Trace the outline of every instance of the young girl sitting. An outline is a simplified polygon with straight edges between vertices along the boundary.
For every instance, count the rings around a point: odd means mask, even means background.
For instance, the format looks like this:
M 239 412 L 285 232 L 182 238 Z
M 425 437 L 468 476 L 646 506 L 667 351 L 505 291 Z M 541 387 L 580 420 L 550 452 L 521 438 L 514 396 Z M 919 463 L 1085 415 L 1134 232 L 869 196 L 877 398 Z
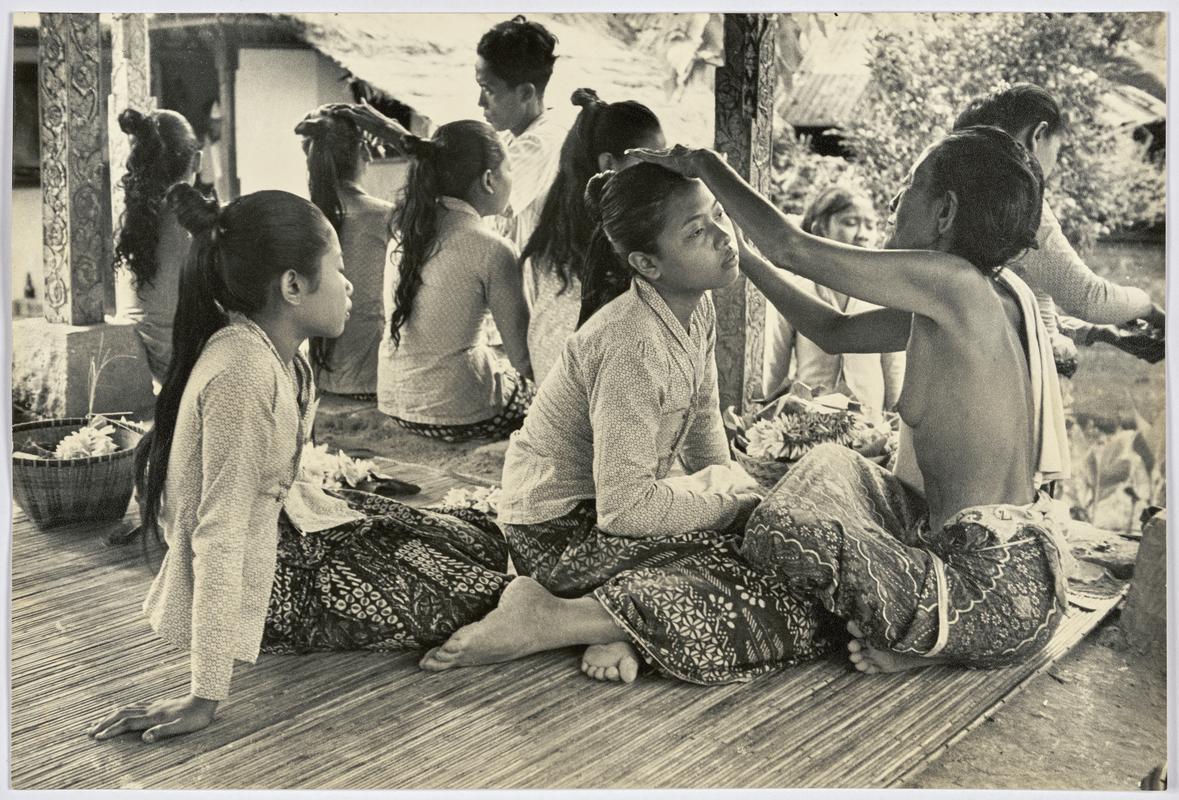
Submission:
M 535 230 L 521 253 L 521 260 L 530 264 L 523 272 L 532 282 L 530 294 L 532 306 L 528 332 L 528 346 L 535 379 L 538 385 L 555 365 L 564 348 L 565 339 L 575 330 L 580 311 L 582 270 L 593 227 L 584 203 L 585 187 L 591 177 L 602 170 L 618 170 L 634 162 L 624 154 L 627 148 L 659 148 L 665 145 L 659 120 L 645 105 L 632 101 L 604 103 L 593 90 L 582 88 L 572 94 L 572 103 L 582 108 L 561 149 L 559 171 L 547 195 Z
M 181 278 L 172 364 L 157 402 L 154 427 L 136 453 L 137 487 L 144 530 L 161 533 L 169 548 L 143 607 L 153 628 L 164 640 L 191 651 L 191 682 L 187 695 L 123 707 L 91 727 L 90 735 L 103 740 L 133 729 L 147 742 L 204 728 L 228 693 L 235 660 L 254 662 L 259 652 L 406 648 L 435 644 L 493 607 L 506 581 L 507 548 L 493 523 L 474 512 L 436 513 L 416 510 L 374 495 L 351 493 L 347 502 L 296 479 L 303 444 L 311 429 L 315 406 L 310 367 L 298 351 L 308 337 L 337 337 L 347 321 L 350 293 L 336 236 L 324 215 L 311 203 L 285 192 L 265 191 L 247 195 L 221 209 L 186 185 L 172 190 L 180 222 L 194 234 L 194 247 Z
M 311 358 L 316 370 L 316 384 L 322 392 L 376 400 L 379 349 L 384 329 L 382 294 L 389 220 L 393 204 L 367 194 L 358 184 L 369 158 L 360 130 L 345 116 L 325 106 L 309 115 L 296 126 L 295 133 L 301 135 L 307 159 L 310 199 L 326 216 L 339 237 L 347 277 L 353 286 L 352 311 L 342 335 L 335 340 L 316 338 L 311 340 Z
M 458 121 L 441 126 L 432 139 L 424 140 L 401 130 L 388 134 L 413 160 L 403 201 L 395 212 L 385 284 L 385 306 L 391 312 L 381 347 L 378 388 L 378 407 L 402 426 L 422 435 L 454 442 L 480 437 L 501 438 L 520 426 L 534 394 L 527 344 L 528 313 L 515 246 L 486 227 L 482 219 L 499 213 L 507 204 L 511 187 L 510 168 L 493 128 L 479 121 Z M 486 321 L 489 312 L 502 337 L 509 364 L 488 342 Z
M 126 306 L 118 309 L 119 315 L 134 321 L 135 329 L 145 349 L 147 361 L 157 393 L 164 379 L 171 359 L 173 318 L 176 311 L 179 277 L 189 249 L 191 237 L 164 203 L 165 194 L 176 183 L 192 184 L 200 167 L 200 147 L 192 128 L 183 116 L 173 111 L 161 110 L 145 115 L 129 107 L 119 115 L 120 129 L 132 138 L 126 173 L 120 180 L 125 204 L 115 248 L 115 266 L 125 270 L 130 283 Z
M 766 310 L 766 335 L 763 366 L 763 390 L 767 398 L 775 395 L 793 380 L 848 395 L 874 411 L 893 410 L 901 394 L 905 365 L 904 352 L 830 353 L 802 334 L 771 305 Z M 855 247 L 873 248 L 877 245 L 876 213 L 871 201 L 866 195 L 848 187 L 834 185 L 824 189 L 807 207 L 800 226 L 804 232 Z M 796 286 L 803 292 L 846 314 L 858 314 L 878 307 L 872 304 L 804 278 L 796 278 Z
M 715 153 L 678 148 L 668 153 L 644 153 L 640 156 L 705 181 L 764 255 L 743 251 L 742 269 L 796 328 L 830 352 L 860 352 L 907 347 L 908 370 L 899 412 L 904 422 L 895 475 L 845 447 L 818 446 L 797 462 L 750 518 L 742 550 L 749 560 L 845 620 L 855 639 L 849 646 L 855 668 L 868 673 L 926 666 L 941 661 L 979 668 L 1024 662 L 1047 644 L 1065 612 L 1069 551 L 1040 486 L 1047 478 L 1068 476 L 1063 419 L 1050 343 L 1031 290 L 1002 266 L 1035 242 L 1044 186 L 1038 162 L 1003 130 L 981 125 L 955 131 L 926 150 L 891 203 L 896 220 L 885 251 L 850 247 L 806 234 L 754 190 Z M 884 307 L 846 315 L 798 291 L 782 268 Z
M 507 453 L 499 516 L 520 576 L 508 586 L 497 609 L 426 655 L 421 666 L 429 671 L 505 660 L 543 650 L 585 643 L 583 670 L 597 679 L 633 681 L 639 666 L 634 647 L 663 674 L 702 684 L 740 681 L 816 655 L 822 649 L 816 603 L 796 601 L 779 581 L 752 570 L 737 553 L 744 521 L 760 499 L 751 478 L 731 466 L 718 404 L 715 358 L 715 312 L 706 291 L 728 285 L 737 277 L 737 246 L 732 225 L 705 186 L 659 167 L 641 164 L 591 179 L 585 196 L 588 209 L 600 222 L 587 256 L 588 278 L 600 273 L 627 275 L 597 296 L 610 299 L 566 343 L 563 356 L 543 384 L 522 430 L 513 436 Z M 675 460 L 681 459 L 689 475 L 671 477 Z

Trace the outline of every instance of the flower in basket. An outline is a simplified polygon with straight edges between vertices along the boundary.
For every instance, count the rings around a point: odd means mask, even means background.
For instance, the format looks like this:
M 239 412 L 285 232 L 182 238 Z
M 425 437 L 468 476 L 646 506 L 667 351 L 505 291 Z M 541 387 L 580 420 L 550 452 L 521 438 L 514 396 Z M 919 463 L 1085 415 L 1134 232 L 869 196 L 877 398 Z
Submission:
M 97 419 L 67 435 L 58 443 L 54 451 L 54 457 L 58 459 L 73 459 L 104 455 L 116 452 L 118 448 L 113 438 L 114 428 L 108 423 L 95 426 Z
M 819 444 L 834 443 L 849 447 L 870 458 L 883 458 L 894 448 L 894 431 L 885 418 L 865 413 L 855 401 L 838 393 L 823 393 L 796 381 L 787 392 L 741 416 L 737 416 L 730 407 L 723 416 L 736 453 L 751 459 L 789 464 L 796 461 Z
M 783 430 L 779 418 L 767 420 L 759 420 L 745 430 L 745 451 L 749 456 L 757 458 L 777 459 L 782 455 L 785 448 L 785 442 Z

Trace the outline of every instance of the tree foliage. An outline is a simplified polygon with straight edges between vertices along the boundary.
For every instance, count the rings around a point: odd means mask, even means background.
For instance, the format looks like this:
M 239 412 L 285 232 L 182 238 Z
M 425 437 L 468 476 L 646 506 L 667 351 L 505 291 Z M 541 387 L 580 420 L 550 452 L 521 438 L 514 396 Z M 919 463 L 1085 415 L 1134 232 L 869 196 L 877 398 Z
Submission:
M 790 211 L 798 211 L 808 179 L 859 182 L 868 188 L 884 215 L 890 198 L 925 147 L 949 130 L 957 113 L 970 98 L 1021 81 L 1037 83 L 1055 95 L 1069 115 L 1072 130 L 1045 194 L 1070 238 L 1080 247 L 1088 247 L 1098 237 L 1133 223 L 1162 221 L 1164 215 L 1165 173 L 1160 163 L 1149 163 L 1134 154 L 1126 139 L 1130 132 L 1119 132 L 1098 120 L 1102 97 L 1115 86 L 1109 78 L 1123 64 L 1132 33 L 1149 28 L 1157 14 L 1098 13 L 1074 14 L 1047 13 L 953 14 L 913 15 L 921 24 L 876 32 L 869 47 L 870 86 L 856 110 L 856 117 L 845 122 L 842 132 L 852 155 L 849 162 L 804 153 L 805 148 L 787 135 L 777 142 L 781 166 L 775 199 Z

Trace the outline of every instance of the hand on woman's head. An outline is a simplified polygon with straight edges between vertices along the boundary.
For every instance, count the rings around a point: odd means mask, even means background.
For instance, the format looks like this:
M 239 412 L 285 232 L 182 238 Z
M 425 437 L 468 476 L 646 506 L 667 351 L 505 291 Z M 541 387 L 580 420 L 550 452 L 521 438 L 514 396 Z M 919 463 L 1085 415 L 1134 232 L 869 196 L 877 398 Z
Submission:
M 640 161 L 655 164 L 677 173 L 686 177 L 695 178 L 700 177 L 702 160 L 711 156 L 721 158 L 715 151 L 702 148 L 693 149 L 678 144 L 671 148 L 659 150 L 643 148 L 633 148 L 626 151 L 625 155 L 631 156 Z

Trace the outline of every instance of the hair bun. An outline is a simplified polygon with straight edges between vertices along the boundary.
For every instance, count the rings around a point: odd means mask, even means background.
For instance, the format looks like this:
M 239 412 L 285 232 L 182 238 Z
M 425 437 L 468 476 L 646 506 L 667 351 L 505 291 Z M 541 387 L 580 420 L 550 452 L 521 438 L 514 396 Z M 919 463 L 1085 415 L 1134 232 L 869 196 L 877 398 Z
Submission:
M 591 219 L 596 224 L 600 223 L 602 218 L 602 211 L 601 206 L 603 193 L 610 181 L 617 173 L 612 170 L 607 170 L 591 177 L 586 186 L 584 194 L 584 202 Z
M 423 158 L 428 157 L 436 153 L 439 148 L 438 143 L 432 139 L 425 139 L 415 135 L 410 134 L 403 137 L 401 144 L 401 148 L 407 155 L 417 158 Z
M 173 186 L 168 192 L 165 199 L 168 207 L 175 213 L 180 224 L 196 237 L 209 232 L 217 225 L 221 207 L 215 199 L 202 194 L 193 186 L 184 183 Z
M 306 117 L 296 125 L 294 131 L 296 135 L 314 138 L 322 133 L 324 128 L 324 121 L 322 117 L 313 114 Z
M 578 88 L 572 94 L 571 101 L 574 106 L 585 108 L 596 105 L 602 105 L 603 101 L 599 97 L 595 90 L 588 88 Z
M 137 110 L 133 108 L 127 108 L 118 115 L 118 122 L 121 130 L 126 134 L 142 137 L 144 134 L 149 132 L 152 126 L 152 122 L 150 118 Z

